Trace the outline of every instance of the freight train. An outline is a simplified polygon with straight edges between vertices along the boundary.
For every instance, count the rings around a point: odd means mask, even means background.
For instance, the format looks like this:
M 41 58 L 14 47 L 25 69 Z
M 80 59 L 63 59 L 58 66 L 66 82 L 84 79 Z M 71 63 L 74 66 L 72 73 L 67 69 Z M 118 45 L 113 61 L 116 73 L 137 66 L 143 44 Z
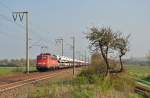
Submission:
M 43 71 L 52 70 L 61 69 L 73 67 L 73 59 L 63 56 L 59 56 L 53 55 L 49 53 L 42 53 L 38 55 L 37 58 L 36 63 L 36 67 L 38 71 Z M 89 63 L 81 60 L 76 60 L 75 58 L 74 63 L 75 67 L 79 67 L 84 66 L 88 64 Z

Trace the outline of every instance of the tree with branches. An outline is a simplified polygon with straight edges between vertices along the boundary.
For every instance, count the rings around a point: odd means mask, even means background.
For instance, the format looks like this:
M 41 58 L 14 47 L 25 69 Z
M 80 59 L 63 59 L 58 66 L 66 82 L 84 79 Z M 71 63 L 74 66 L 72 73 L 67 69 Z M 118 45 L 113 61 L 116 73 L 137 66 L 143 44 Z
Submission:
M 122 33 L 117 33 L 117 35 L 115 39 L 114 40 L 114 49 L 118 51 L 119 55 L 120 68 L 119 72 L 122 72 L 123 70 L 123 65 L 122 58 L 126 53 L 129 49 L 128 47 L 129 41 L 129 39 L 130 35 L 126 36 L 123 36 Z
M 123 69 L 122 56 L 124 56 L 126 53 L 128 49 L 128 42 L 129 36 L 125 37 L 126 36 L 122 36 L 122 33 L 115 32 L 109 27 L 103 27 L 99 28 L 95 27 L 91 27 L 93 28 L 90 28 L 90 32 L 88 32 L 86 38 L 89 40 L 90 44 L 90 49 L 93 51 L 100 51 L 101 54 L 106 65 L 106 74 L 104 75 L 108 75 L 108 74 L 110 70 L 110 66 L 108 57 L 110 50 L 111 52 L 114 51 L 118 51 L 119 55 L 120 64 L 121 66 L 120 71 L 124 70 Z
M 106 76 L 109 72 L 109 67 L 108 54 L 110 49 L 112 49 L 114 37 L 115 37 L 115 33 L 113 33 L 112 29 L 109 27 L 102 27 L 100 28 L 92 27 L 86 37 L 90 42 L 90 48 L 93 50 L 94 47 L 94 51 L 98 51 L 96 50 L 100 51 L 103 58 L 106 64 Z

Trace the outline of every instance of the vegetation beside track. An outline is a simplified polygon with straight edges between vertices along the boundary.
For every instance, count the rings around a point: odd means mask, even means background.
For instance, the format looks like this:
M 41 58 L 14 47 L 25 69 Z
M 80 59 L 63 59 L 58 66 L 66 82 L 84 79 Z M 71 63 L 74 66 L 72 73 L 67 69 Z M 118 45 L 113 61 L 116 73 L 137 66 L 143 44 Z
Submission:
M 77 75 L 75 76 L 77 77 L 71 78 L 73 77 L 71 72 L 66 74 L 64 74 L 61 76 L 55 77 L 55 78 L 48 81 L 49 82 L 33 85 L 35 86 L 33 90 L 29 95 L 29 98 L 70 98 L 100 98 L 98 97 L 105 98 L 147 98 L 149 97 L 145 97 L 134 92 L 135 82 L 135 81 L 129 78 L 127 73 L 125 72 L 117 74 L 110 74 L 106 77 L 104 77 L 94 72 L 96 72 L 98 68 L 96 69 L 87 68 L 86 70 L 81 71 L 81 73 Z
M 16 74 L 25 72 L 25 67 L 0 67 L 0 76 L 6 76 L 15 75 Z M 30 67 L 30 71 L 36 71 L 36 68 L 34 67 Z
M 12 75 L 20 73 L 25 72 L 26 60 L 22 58 L 18 59 L 1 59 L 0 62 L 0 76 L 5 76 Z M 30 59 L 30 71 L 35 71 L 36 69 L 35 67 L 36 63 L 35 65 L 35 60 Z
M 125 71 L 121 73 L 110 74 L 106 77 L 104 77 L 97 71 L 99 70 L 100 71 L 101 66 L 97 66 L 93 67 L 93 66 L 87 68 L 77 75 L 78 72 L 80 72 L 80 71 L 76 71 L 76 75 L 74 78 L 72 72 L 73 71 L 67 72 L 61 75 L 56 75 L 58 76 L 54 77 L 47 81 L 33 84 L 33 88 L 32 91 L 29 92 L 28 97 L 29 98 L 72 98 L 99 98 L 100 95 L 101 97 L 102 98 L 148 98 L 148 97 L 141 94 L 138 94 L 134 92 L 135 82 L 134 80 L 129 78 L 128 71 Z M 134 70 L 134 69 L 131 65 L 131 69 Z M 143 73 L 145 72 L 144 70 Z
M 139 80 L 143 80 L 147 82 L 150 82 L 150 66 L 146 66 L 134 65 L 129 65 L 125 68 L 127 68 L 128 72 L 129 75 L 133 77 L 138 79 Z
M 144 80 L 143 76 L 144 77 L 146 78 L 146 77 L 149 72 L 149 67 L 145 66 L 136 66 L 132 65 L 134 66 L 128 66 L 126 69 L 128 70 L 121 73 L 118 73 L 110 74 L 106 77 L 103 77 L 102 74 L 99 73 L 102 66 L 94 66 L 86 68 L 86 70 L 82 70 L 80 74 L 76 75 L 76 77 L 73 77 L 72 72 L 72 71 L 69 72 L 50 79 L 49 81 L 37 83 L 33 85 L 33 88 L 31 92 L 29 92 L 28 97 L 29 98 L 42 98 L 40 97 L 49 98 L 99 98 L 100 95 L 101 97 L 102 98 L 150 98 L 144 95 L 135 93 L 134 91 L 135 85 L 135 81 L 132 79 L 130 79 L 130 76 L 133 76 Z M 11 72 L 10 75 L 13 73 L 17 73 L 21 72 L 26 69 L 25 68 L 17 69 L 14 67 L 14 69 L 9 67 L 3 72 L 7 73 L 8 71 Z

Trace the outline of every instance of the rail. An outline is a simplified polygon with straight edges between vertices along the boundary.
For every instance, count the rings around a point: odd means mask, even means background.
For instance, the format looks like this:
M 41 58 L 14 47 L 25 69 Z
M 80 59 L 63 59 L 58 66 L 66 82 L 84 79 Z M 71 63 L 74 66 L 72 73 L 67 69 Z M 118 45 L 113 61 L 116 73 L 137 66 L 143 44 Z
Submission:
M 13 89 L 26 85 L 30 84 L 44 80 L 54 77 L 59 74 L 62 73 L 63 73 L 69 70 L 65 69 L 63 70 L 54 71 L 53 73 L 48 73 L 48 74 L 37 77 L 33 77 L 28 79 L 22 80 L 16 82 L 8 83 L 10 84 L 5 84 L 0 86 L 0 93 Z

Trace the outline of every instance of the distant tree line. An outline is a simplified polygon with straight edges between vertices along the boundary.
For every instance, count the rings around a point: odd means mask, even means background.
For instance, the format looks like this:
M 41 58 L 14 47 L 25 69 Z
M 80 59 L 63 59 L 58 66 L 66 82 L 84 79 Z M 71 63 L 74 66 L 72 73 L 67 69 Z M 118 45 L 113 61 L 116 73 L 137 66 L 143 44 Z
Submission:
M 147 65 L 150 65 L 149 63 L 149 61 L 146 60 L 146 58 L 145 59 L 142 58 L 141 59 L 139 58 L 139 59 L 136 59 L 136 58 L 123 59 L 124 64 L 126 64 L 126 65 L 141 65 L 141 66 L 147 66 Z M 140 60 L 139 59 L 140 59 Z
M 22 58 L 20 59 L 9 59 L 11 60 L 6 59 L 0 60 L 0 66 L 3 67 L 21 67 L 26 66 L 26 60 Z M 31 66 L 35 66 L 35 60 L 31 60 L 30 58 L 30 64 Z
M 148 65 L 150 66 L 150 50 L 146 55 Z

